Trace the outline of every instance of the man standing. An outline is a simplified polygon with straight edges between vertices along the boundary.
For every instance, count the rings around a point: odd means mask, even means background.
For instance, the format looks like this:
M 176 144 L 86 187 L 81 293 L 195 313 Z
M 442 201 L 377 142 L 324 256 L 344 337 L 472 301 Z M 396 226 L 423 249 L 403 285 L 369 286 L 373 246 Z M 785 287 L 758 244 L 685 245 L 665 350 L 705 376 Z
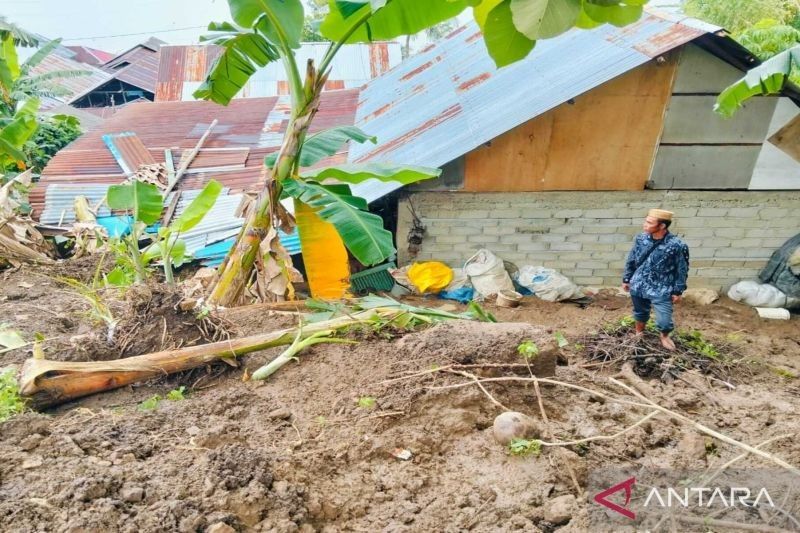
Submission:
M 643 223 L 644 232 L 636 236 L 633 247 L 628 255 L 623 276 L 623 289 L 631 294 L 637 336 L 642 334 L 649 319 L 651 306 L 655 309 L 657 328 L 660 332 L 661 344 L 669 350 L 675 350 L 675 345 L 669 335 L 674 328 L 672 317 L 673 304 L 679 302 L 682 294 L 686 289 L 689 261 L 689 253 L 687 245 L 679 238 L 670 233 L 668 229 L 672 222 L 673 212 L 657 209 L 651 209 Z

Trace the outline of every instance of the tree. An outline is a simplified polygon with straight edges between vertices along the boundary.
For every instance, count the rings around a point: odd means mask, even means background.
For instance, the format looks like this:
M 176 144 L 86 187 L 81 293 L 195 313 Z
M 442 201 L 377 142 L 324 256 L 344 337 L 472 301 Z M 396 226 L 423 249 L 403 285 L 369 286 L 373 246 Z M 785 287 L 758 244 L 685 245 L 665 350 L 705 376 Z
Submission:
M 54 155 L 59 151 L 81 135 L 80 123 L 76 117 L 65 115 L 55 115 L 51 117 L 39 116 L 38 121 L 38 127 L 32 138 L 24 144 L 23 151 L 29 166 L 35 173 L 40 173 Z
M 686 0 L 682 9 L 689 15 L 725 28 L 735 36 L 749 29 L 764 20 L 773 20 L 780 24 L 790 24 L 800 16 L 800 2 L 796 0 Z
M 441 39 L 451 32 L 456 29 L 458 23 L 454 20 L 448 20 L 433 26 L 415 35 L 407 35 L 405 39 L 405 43 L 401 50 L 402 58 L 405 59 L 411 55 L 410 50 L 411 41 L 423 34 L 429 42 L 435 42 Z
M 315 220 L 334 228 L 340 250 L 345 246 L 364 266 L 380 263 L 395 253 L 391 234 L 384 229 L 381 218 L 367 212 L 367 202 L 352 195 L 348 185 L 372 178 L 406 184 L 439 175 L 439 170 L 376 164 L 348 165 L 311 170 L 307 169 L 333 153 L 346 142 L 376 142 L 375 138 L 353 127 L 337 128 L 308 136 L 309 128 L 319 107 L 321 91 L 330 72 L 331 61 L 344 44 L 394 39 L 406 35 L 412 35 L 450 19 L 471 6 L 489 53 L 499 68 L 528 56 L 537 39 L 554 37 L 574 27 L 589 28 L 608 22 L 622 27 L 639 19 L 647 0 L 328 0 L 329 11 L 320 27 L 321 34 L 332 42 L 320 64 L 297 65 L 294 50 L 299 47 L 305 15 L 301 0 L 228 0 L 233 22 L 213 23 L 208 28 L 215 33 L 208 39 L 225 49 L 194 96 L 227 105 L 258 68 L 280 60 L 287 71 L 292 103 L 292 113 L 279 152 L 265 162 L 262 187 L 235 243 L 219 270 L 218 278 L 208 302 L 227 306 L 239 302 L 256 266 L 264 271 L 288 272 L 288 257 L 281 249 L 275 228 L 292 231 L 299 222 L 301 242 L 306 250 L 303 228 Z M 299 218 L 295 219 L 279 201 L 286 196 L 292 198 Z M 330 178 L 338 181 L 339 185 L 329 185 Z

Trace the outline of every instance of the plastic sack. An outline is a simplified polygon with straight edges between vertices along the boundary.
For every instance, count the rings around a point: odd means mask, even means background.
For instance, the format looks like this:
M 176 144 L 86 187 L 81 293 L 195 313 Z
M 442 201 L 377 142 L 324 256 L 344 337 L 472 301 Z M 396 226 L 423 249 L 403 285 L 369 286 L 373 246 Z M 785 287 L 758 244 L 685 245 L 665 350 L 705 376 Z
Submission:
M 555 270 L 539 266 L 531 266 L 527 265 L 520 268 L 516 276 L 516 280 L 519 285 L 533 292 L 537 298 L 553 302 L 585 297 L 581 289 L 568 278 Z
M 775 286 L 768 284 L 762 284 L 755 281 L 746 280 L 737 283 L 730 287 L 727 295 L 733 300 L 741 302 L 752 307 L 773 308 L 794 308 L 800 306 L 800 299 L 789 297 Z
M 449 285 L 443 290 L 447 291 L 457 291 L 463 288 L 472 288 L 471 284 L 468 277 L 461 268 L 452 268 L 453 274 L 453 278 Z
M 481 249 L 464 264 L 464 272 L 469 278 L 475 290 L 481 297 L 486 298 L 496 294 L 502 290 L 514 290 L 513 283 L 504 266 L 503 261 L 490 251 L 485 249 Z
M 432 293 L 439 293 L 449 285 L 453 279 L 453 270 L 448 266 L 443 263 L 434 261 L 429 262 L 415 263 L 409 268 L 407 273 L 409 281 L 421 294 Z

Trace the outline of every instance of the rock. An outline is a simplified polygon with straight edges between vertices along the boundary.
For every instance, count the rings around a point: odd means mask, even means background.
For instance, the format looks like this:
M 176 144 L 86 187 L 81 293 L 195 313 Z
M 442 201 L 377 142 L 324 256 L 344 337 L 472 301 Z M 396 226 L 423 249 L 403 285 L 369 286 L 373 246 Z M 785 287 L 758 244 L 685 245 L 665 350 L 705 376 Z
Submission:
M 120 490 L 120 495 L 123 500 L 128 503 L 136 503 L 141 502 L 144 498 L 144 489 L 140 487 L 127 487 Z
M 37 447 L 44 438 L 41 434 L 35 433 L 24 438 L 20 443 L 20 448 L 24 451 L 29 451 Z
M 541 432 L 537 421 L 529 416 L 518 412 L 509 411 L 501 414 L 496 417 L 493 424 L 493 434 L 498 443 L 503 445 L 507 445 L 515 438 L 523 438 L 538 437 Z
M 552 524 L 557 525 L 563 524 L 567 522 L 572 518 L 575 508 L 576 500 L 573 495 L 564 495 L 547 501 L 545 505 L 544 514 L 544 519 Z
M 709 305 L 719 298 L 719 294 L 715 290 L 704 288 L 694 288 L 688 289 L 683 293 L 684 300 L 700 305 Z
M 194 425 L 192 426 L 191 426 L 186 429 L 186 433 L 190 435 L 191 436 L 196 436 L 200 434 L 201 432 L 200 428 Z
M 229 525 L 223 522 L 218 522 L 213 524 L 206 529 L 206 533 L 236 533 L 235 529 Z
M 33 456 L 23 461 L 22 466 L 23 469 L 31 469 L 40 467 L 43 463 L 42 457 L 37 456 Z
M 285 420 L 291 418 L 292 414 L 288 409 L 284 408 L 278 408 L 268 413 L 268 418 L 272 419 L 276 419 Z
M 685 434 L 678 444 L 678 448 L 682 455 L 687 458 L 697 460 L 706 458 L 706 449 L 705 438 L 697 433 L 691 432 Z

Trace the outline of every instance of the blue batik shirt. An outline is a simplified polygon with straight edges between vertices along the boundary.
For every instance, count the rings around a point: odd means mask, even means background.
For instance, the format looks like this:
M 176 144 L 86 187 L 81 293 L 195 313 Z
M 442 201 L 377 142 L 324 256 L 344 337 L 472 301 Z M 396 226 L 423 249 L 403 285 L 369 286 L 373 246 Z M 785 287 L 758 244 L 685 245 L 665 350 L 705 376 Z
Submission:
M 642 233 L 636 236 L 633 247 L 627 257 L 623 279 L 623 283 L 630 283 L 630 293 L 634 296 L 649 299 L 659 299 L 675 295 L 681 295 L 686 289 L 689 264 L 689 253 L 688 246 L 679 238 L 668 232 L 661 241 L 654 239 L 647 233 Z M 642 259 L 653 246 L 657 246 L 651 254 L 644 260 L 644 264 L 640 265 Z

